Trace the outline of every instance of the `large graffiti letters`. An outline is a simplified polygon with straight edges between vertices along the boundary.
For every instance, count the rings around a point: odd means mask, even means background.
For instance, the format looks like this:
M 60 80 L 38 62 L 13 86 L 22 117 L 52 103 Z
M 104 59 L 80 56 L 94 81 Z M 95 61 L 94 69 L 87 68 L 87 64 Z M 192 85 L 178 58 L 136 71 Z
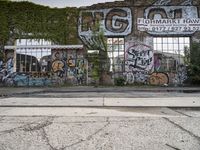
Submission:
M 109 18 L 105 20 L 105 26 L 108 31 L 115 33 L 122 33 L 127 29 L 129 28 L 127 28 L 129 25 L 129 20 L 127 19 L 128 13 L 127 15 L 127 11 L 120 9 L 115 9 L 111 10 L 107 15 L 106 18 Z
M 127 70 L 131 71 L 129 70 L 136 71 L 141 70 L 150 71 L 152 69 L 153 65 L 153 53 L 151 48 L 145 45 L 141 44 L 137 45 L 135 45 L 128 48 L 126 54 L 127 55 L 126 62 L 125 61 L 126 67 L 130 68 Z
M 105 35 L 127 35 L 131 33 L 132 22 L 131 9 L 129 8 L 113 8 L 109 9 L 93 10 L 81 11 L 79 20 L 79 24 L 78 28 L 79 32 L 79 35 L 84 35 L 89 34 L 95 25 L 96 22 L 100 22 L 100 25 L 103 29 L 105 33 Z
M 80 25 L 80 28 L 83 33 L 85 31 L 86 32 L 90 30 L 94 31 L 98 31 L 99 29 L 99 28 L 94 26 L 100 21 L 103 20 L 104 14 L 103 12 L 91 12 L 83 11 L 81 14 L 82 20 L 80 21 L 82 21 Z
M 129 8 L 124 7 L 120 8 L 112 8 L 108 9 L 92 10 L 88 10 L 82 11 L 80 12 L 78 29 L 78 33 L 80 38 L 83 42 L 86 45 L 90 48 L 94 48 L 92 46 L 98 43 L 99 39 L 95 36 L 94 37 L 93 31 L 99 32 L 103 31 L 104 35 L 115 36 L 125 36 L 131 33 L 132 25 L 132 20 L 131 9 Z M 97 22 L 101 26 L 97 28 Z

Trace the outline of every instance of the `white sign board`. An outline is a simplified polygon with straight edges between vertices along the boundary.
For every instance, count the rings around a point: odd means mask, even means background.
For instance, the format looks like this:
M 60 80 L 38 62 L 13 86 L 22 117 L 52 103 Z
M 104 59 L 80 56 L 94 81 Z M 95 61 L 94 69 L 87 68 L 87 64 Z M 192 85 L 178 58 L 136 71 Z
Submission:
M 200 31 L 200 18 L 182 19 L 155 19 L 151 20 L 151 19 L 138 18 L 137 21 L 137 27 L 139 31 L 145 31 L 149 33 L 160 34 L 164 33 L 177 34 L 191 34 L 197 31 Z

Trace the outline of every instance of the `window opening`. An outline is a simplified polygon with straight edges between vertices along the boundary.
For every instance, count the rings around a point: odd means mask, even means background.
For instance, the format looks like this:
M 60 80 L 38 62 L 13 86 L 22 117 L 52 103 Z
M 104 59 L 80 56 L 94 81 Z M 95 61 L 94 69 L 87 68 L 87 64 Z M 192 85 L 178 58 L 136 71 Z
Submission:
M 43 48 L 34 48 L 34 46 L 41 45 L 51 45 L 51 43 L 42 39 L 37 39 L 39 40 L 33 39 L 34 40 L 26 39 L 22 39 L 16 41 L 17 46 L 33 46 L 33 48 L 18 48 L 16 51 L 16 71 L 19 72 L 46 72 L 50 71 L 50 67 L 48 67 L 50 62 L 49 60 L 51 55 L 51 49 Z
M 156 37 L 153 39 L 154 49 L 154 69 L 155 71 L 159 71 L 176 72 L 177 70 L 179 65 L 184 65 L 184 58 L 187 50 L 188 52 L 190 48 L 190 38 L 188 37 Z
M 107 38 L 107 46 L 108 56 L 110 60 L 110 72 L 113 72 L 115 74 L 123 73 L 124 67 L 124 47 L 125 41 L 124 43 L 124 38 Z

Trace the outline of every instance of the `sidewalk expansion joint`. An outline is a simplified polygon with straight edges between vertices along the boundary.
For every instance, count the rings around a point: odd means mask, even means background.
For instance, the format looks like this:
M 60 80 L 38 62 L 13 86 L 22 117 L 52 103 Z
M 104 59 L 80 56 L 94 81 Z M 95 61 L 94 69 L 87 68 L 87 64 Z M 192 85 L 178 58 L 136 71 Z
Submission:
M 178 124 L 168 118 L 164 117 L 161 117 L 172 124 L 183 131 L 184 131 L 190 135 L 191 136 L 195 138 L 200 142 L 200 137 L 196 135 L 190 131 L 184 128 Z
M 186 114 L 177 110 L 176 110 L 169 108 L 170 109 L 173 111 L 183 115 L 191 118 L 192 116 Z
M 103 97 L 103 108 L 105 105 L 105 94 Z
M 175 150 L 182 150 L 180 149 L 175 147 L 168 144 L 164 144 L 167 146 Z

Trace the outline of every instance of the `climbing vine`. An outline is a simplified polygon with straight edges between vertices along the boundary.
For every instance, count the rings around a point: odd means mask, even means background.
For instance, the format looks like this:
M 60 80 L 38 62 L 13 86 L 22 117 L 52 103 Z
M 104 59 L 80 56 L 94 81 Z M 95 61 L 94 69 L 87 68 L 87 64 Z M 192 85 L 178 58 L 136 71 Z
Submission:
M 190 58 L 190 62 L 186 65 L 188 65 L 188 74 L 190 83 L 192 83 L 194 85 L 200 85 L 200 58 L 199 60 L 200 56 L 200 43 L 196 42 L 194 42 L 191 44 L 190 53 L 189 53 L 185 56 L 189 56 Z
M 0 3 L 0 42 L 1 50 L 4 45 L 8 44 L 9 45 L 13 45 L 16 39 L 28 38 L 33 39 L 41 39 L 50 40 L 56 44 L 78 44 L 77 31 L 77 24 L 78 20 L 77 20 L 79 13 L 79 9 L 72 7 L 68 7 L 60 9 L 61 8 L 52 8 L 35 4 L 30 2 L 25 1 L 21 2 L 13 2 L 5 0 L 1 0 Z

